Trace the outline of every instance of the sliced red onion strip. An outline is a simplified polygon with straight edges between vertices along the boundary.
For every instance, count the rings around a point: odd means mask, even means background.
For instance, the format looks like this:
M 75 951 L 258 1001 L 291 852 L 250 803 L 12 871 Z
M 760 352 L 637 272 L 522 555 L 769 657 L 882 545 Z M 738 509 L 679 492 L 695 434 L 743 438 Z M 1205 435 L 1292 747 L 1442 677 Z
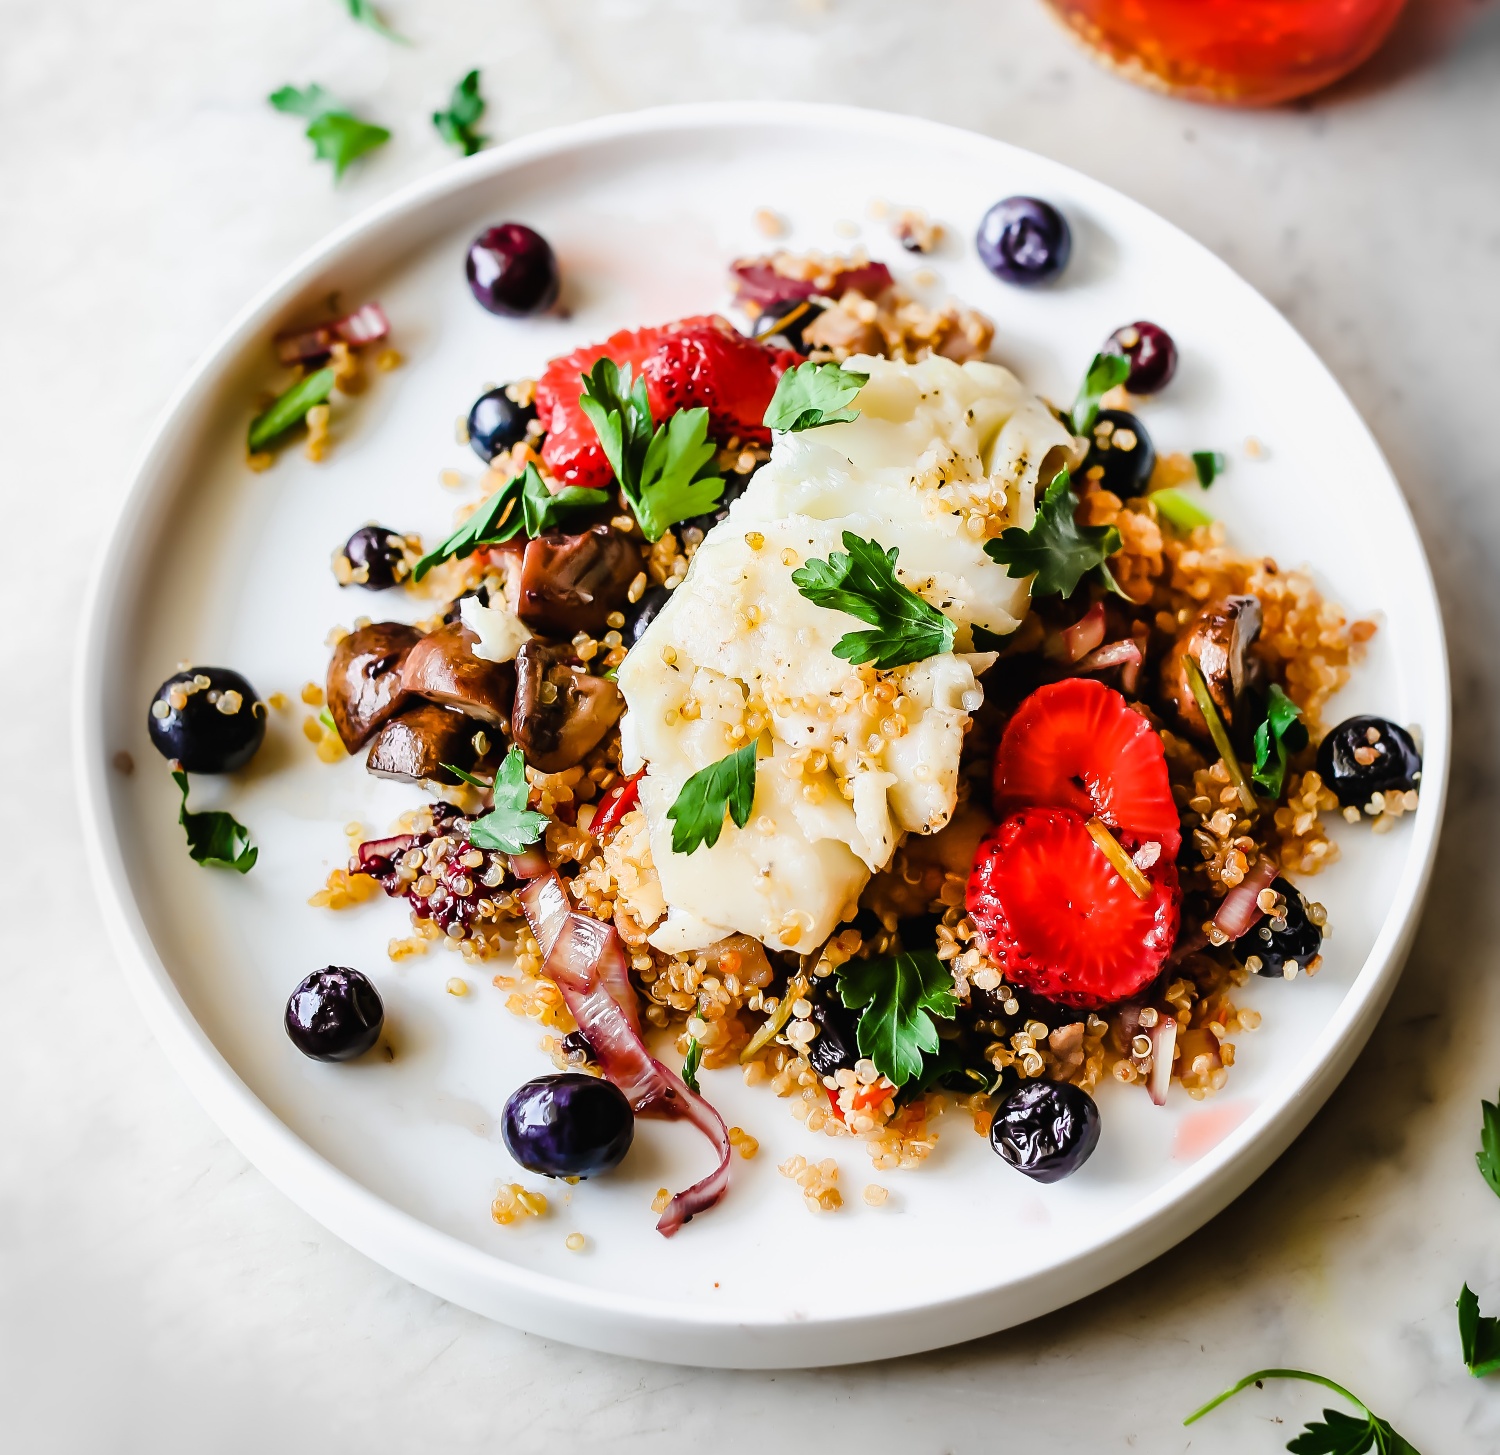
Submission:
M 304 363 L 327 356 L 336 342 L 343 342 L 352 347 L 360 347 L 386 337 L 389 332 L 389 323 L 379 304 L 372 302 L 341 318 L 312 328 L 278 335 L 276 341 L 278 357 L 283 364 Z
M 1152 1050 L 1152 1067 L 1147 1088 L 1152 1102 L 1159 1107 L 1165 1105 L 1171 1080 L 1177 1028 L 1177 1022 L 1172 1016 L 1162 1013 L 1157 1023 L 1148 1033 Z
M 1263 913 L 1257 902 L 1259 894 L 1272 883 L 1279 871 L 1276 863 L 1264 855 L 1239 884 L 1229 891 L 1221 903 L 1212 923 L 1221 932 L 1231 940 L 1236 940 L 1246 933 Z
M 548 875 L 551 871 L 551 866 L 543 853 L 539 850 L 532 849 L 510 856 L 510 868 L 517 877 L 527 881 Z
M 804 299 L 824 291 L 810 279 L 791 278 L 778 273 L 769 261 L 752 259 L 735 263 L 732 268 L 737 299 L 764 308 L 777 303 Z M 894 278 L 884 263 L 872 262 L 854 268 L 841 270 L 834 274 L 824 295 L 837 298 L 854 289 L 872 299 L 891 286 Z
M 1102 644 L 1106 625 L 1104 608 L 1102 602 L 1096 602 L 1080 620 L 1059 633 L 1066 659 L 1071 662 L 1077 662 Z
M 1118 666 L 1139 666 L 1142 660 L 1140 647 L 1132 637 L 1106 644 L 1091 651 L 1076 661 L 1075 672 L 1081 674 Z

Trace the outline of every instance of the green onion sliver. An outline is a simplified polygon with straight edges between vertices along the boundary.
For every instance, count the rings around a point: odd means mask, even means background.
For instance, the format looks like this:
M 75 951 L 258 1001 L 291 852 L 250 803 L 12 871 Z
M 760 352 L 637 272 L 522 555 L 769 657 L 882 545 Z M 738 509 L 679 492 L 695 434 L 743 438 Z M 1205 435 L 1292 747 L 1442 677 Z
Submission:
M 739 1059 L 742 1064 L 750 1061 L 779 1033 L 791 1015 L 791 1008 L 796 999 L 804 995 L 810 985 L 805 975 L 800 973 L 789 982 L 775 1010 L 756 1033 L 740 1054 Z
M 1087 832 L 1121 878 L 1137 897 L 1143 900 L 1150 898 L 1152 890 L 1150 883 L 1104 822 L 1096 817 L 1091 817 L 1086 824 Z
M 1159 515 L 1176 529 L 1185 534 L 1197 527 L 1213 523 L 1214 517 L 1199 506 L 1186 494 L 1175 488 L 1165 488 L 1151 493 L 1149 499 L 1156 505 Z
M 332 392 L 336 378 L 333 368 L 324 368 L 302 379 L 277 398 L 271 406 L 249 426 L 248 449 L 255 453 L 304 419 L 310 409 L 328 399 Z
M 1212 698 L 1198 662 L 1190 654 L 1184 656 L 1184 665 L 1189 687 L 1207 725 L 1215 748 L 1222 759 L 1246 811 L 1252 813 L 1258 812 L 1259 805 L 1230 741 L 1224 722 Z

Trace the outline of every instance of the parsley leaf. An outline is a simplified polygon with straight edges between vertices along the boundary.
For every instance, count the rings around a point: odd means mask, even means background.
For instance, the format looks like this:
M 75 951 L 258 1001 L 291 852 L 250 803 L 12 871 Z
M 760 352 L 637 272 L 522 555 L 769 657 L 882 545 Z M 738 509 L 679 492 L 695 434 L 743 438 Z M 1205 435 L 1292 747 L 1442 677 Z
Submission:
M 568 486 L 556 492 L 551 491 L 543 480 L 534 463 L 528 463 L 522 482 L 521 497 L 525 534 L 533 539 L 547 529 L 566 527 L 581 515 L 591 513 L 610 503 L 610 495 L 606 491 Z
M 698 1073 L 702 1058 L 702 1046 L 696 1037 L 691 1037 L 688 1051 L 683 1064 L 681 1075 L 683 1082 L 695 1093 L 700 1092 Z
M 753 740 L 743 748 L 697 772 L 688 778 L 667 814 L 673 824 L 672 849 L 674 853 L 690 854 L 703 844 L 713 847 L 719 840 L 727 811 L 737 827 L 742 828 L 748 823 L 753 805 L 756 771 L 756 744 Z
M 1476 1161 L 1485 1180 L 1495 1193 L 1500 1197 L 1500 1105 L 1482 1101 L 1483 1121 L 1481 1136 L 1481 1150 L 1476 1155 Z
M 325 368 L 305 377 L 294 384 L 273 402 L 267 410 L 252 421 L 248 434 L 248 449 L 256 453 L 305 418 L 309 409 L 327 400 L 332 392 L 336 378 L 333 368 Z
M 1258 727 L 1254 736 L 1255 760 L 1252 779 L 1273 798 L 1280 798 L 1289 754 L 1299 752 L 1307 746 L 1310 737 L 1300 710 L 1278 684 L 1270 685 L 1266 719 Z
M 665 424 L 653 426 L 644 377 L 632 382 L 629 368 L 622 373 L 612 359 L 601 358 L 590 373 L 583 375 L 584 392 L 579 403 L 593 425 L 604 452 L 648 542 L 658 540 L 669 526 L 713 510 L 722 496 L 724 481 L 714 470 L 715 446 L 707 440 L 708 412 L 703 407 L 676 411 Z
M 548 821 L 547 816 L 528 809 L 529 786 L 527 782 L 523 754 L 517 746 L 511 746 L 492 786 L 493 806 L 491 811 L 473 822 L 468 833 L 469 841 L 477 847 L 517 855 L 539 840 Z
M 1363 1418 L 1328 1409 L 1323 1410 L 1323 1422 L 1311 1421 L 1286 1446 L 1291 1455 L 1419 1455 L 1414 1447 L 1347 1389 L 1322 1376 L 1297 1370 L 1277 1368 L 1258 1371 L 1244 1378 L 1185 1419 L 1184 1426 L 1191 1424 L 1249 1386 L 1271 1378 L 1296 1379 L 1320 1385 L 1335 1392 L 1357 1407 Z
M 847 1008 L 861 1010 L 857 1028 L 857 1048 L 897 1088 L 923 1072 L 923 1052 L 937 1053 L 940 1045 L 933 1017 L 951 1019 L 956 1015 L 957 1001 L 950 972 L 933 951 L 923 951 L 879 959 L 848 962 L 837 970 L 839 995 Z
M 871 625 L 875 630 L 845 634 L 833 647 L 834 655 L 859 666 L 871 662 L 881 671 L 951 651 L 956 631 L 953 621 L 897 579 L 894 568 L 898 549 L 884 550 L 874 539 L 866 541 L 846 530 L 841 538 L 848 554 L 832 552 L 828 560 L 811 559 L 792 573 L 791 579 L 805 598 L 820 606 L 845 613 Z
M 1463 1359 L 1471 1374 L 1480 1377 L 1500 1370 L 1500 1318 L 1480 1316 L 1478 1297 L 1465 1284 L 1457 1303 L 1459 1326 Z
M 188 775 L 180 770 L 175 770 L 170 774 L 182 793 L 178 820 L 185 832 L 190 855 L 195 861 L 206 866 L 234 869 L 241 874 L 247 873 L 257 861 L 258 849 L 251 843 L 248 830 L 226 811 L 190 812 L 187 807 L 188 791 Z
M 1075 436 L 1088 436 L 1098 416 L 1103 395 L 1113 388 L 1125 383 L 1130 371 L 1130 361 L 1124 355 L 1099 353 L 1094 356 L 1080 388 L 1071 412 L 1072 426 Z
M 465 156 L 475 155 L 488 139 L 474 130 L 486 108 L 486 104 L 479 91 L 479 70 L 472 70 L 454 87 L 446 110 L 433 113 L 432 120 L 443 141 L 459 150 Z
M 524 488 L 523 477 L 517 476 L 506 482 L 497 493 L 481 504 L 465 522 L 436 547 L 422 556 L 413 568 L 412 579 L 418 582 L 435 566 L 449 559 L 466 557 L 484 545 L 500 544 L 512 538 L 523 528 L 524 508 L 517 509 L 518 498 Z
M 782 374 L 763 421 L 767 428 L 784 432 L 795 432 L 856 419 L 860 411 L 846 408 L 869 380 L 868 374 L 845 370 L 836 363 L 816 363 L 810 361 L 796 366 Z
M 399 44 L 410 45 L 408 40 L 391 29 L 384 21 L 370 0 L 344 0 L 351 17 L 383 37 Z
M 1191 456 L 1200 485 L 1205 489 L 1212 485 L 1217 476 L 1223 473 L 1227 464 L 1225 454 L 1215 451 L 1196 451 Z
M 1007 566 L 1007 574 L 1014 579 L 1033 573 L 1032 597 L 1056 594 L 1068 598 L 1086 573 L 1098 567 L 1107 586 L 1118 592 L 1118 587 L 1105 562 L 1122 547 L 1122 538 L 1116 526 L 1077 526 L 1074 516 L 1079 502 L 1070 487 L 1070 475 L 1066 467 L 1053 478 L 1037 508 L 1036 517 L 1029 530 L 1014 525 L 986 544 L 984 550 L 997 563 Z
M 268 99 L 272 106 L 285 113 L 310 118 L 305 135 L 314 143 L 315 158 L 333 161 L 336 181 L 352 161 L 389 141 L 391 133 L 386 129 L 359 119 L 338 103 L 334 97 L 315 82 L 301 91 L 291 86 L 285 86 L 272 93 Z

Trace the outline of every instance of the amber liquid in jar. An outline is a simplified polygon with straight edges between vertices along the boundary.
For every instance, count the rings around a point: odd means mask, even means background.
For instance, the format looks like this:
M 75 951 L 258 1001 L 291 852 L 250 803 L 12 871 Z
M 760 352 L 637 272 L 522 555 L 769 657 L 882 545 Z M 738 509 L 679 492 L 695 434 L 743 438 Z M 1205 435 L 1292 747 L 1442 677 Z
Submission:
M 1189 99 L 1235 105 L 1269 105 L 1317 90 L 1355 69 L 1377 49 L 1405 5 L 1405 0 L 1046 0 L 1069 27 L 1098 57 L 1133 81 Z

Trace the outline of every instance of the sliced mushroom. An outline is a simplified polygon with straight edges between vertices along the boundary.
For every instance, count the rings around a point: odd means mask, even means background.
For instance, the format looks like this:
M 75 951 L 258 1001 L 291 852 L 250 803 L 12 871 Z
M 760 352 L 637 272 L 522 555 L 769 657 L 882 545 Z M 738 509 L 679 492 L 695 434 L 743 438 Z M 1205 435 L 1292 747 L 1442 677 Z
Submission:
M 517 686 L 512 720 L 514 739 L 530 765 L 544 772 L 559 772 L 578 763 L 619 719 L 624 709 L 624 698 L 612 681 L 586 673 L 574 660 L 570 648 L 533 638 L 522 645 L 516 658 Z
M 460 780 L 443 766 L 447 763 L 468 772 L 480 757 L 473 739 L 480 730 L 472 718 L 430 702 L 421 702 L 386 722 L 372 745 L 366 764 L 368 771 L 377 776 L 415 782 L 427 780 L 454 785 Z
M 606 630 L 608 616 L 626 605 L 630 585 L 642 568 L 641 548 L 634 540 L 604 523 L 575 536 L 551 530 L 527 543 L 523 560 L 517 614 L 534 632 L 569 639 L 581 631 L 597 637 Z
M 1258 693 L 1264 669 L 1248 651 L 1260 632 L 1262 616 L 1259 599 L 1251 594 L 1223 597 L 1207 603 L 1179 634 L 1162 667 L 1162 694 L 1172 703 L 1185 729 L 1202 740 L 1209 741 L 1208 727 L 1189 686 L 1185 661 L 1190 656 L 1198 663 L 1211 697 L 1232 732 L 1239 738 L 1248 728 L 1247 720 L 1252 711 L 1246 699 Z
M 477 658 L 471 650 L 479 638 L 459 621 L 448 623 L 422 639 L 408 654 L 402 670 L 402 685 L 406 691 L 496 726 L 508 719 L 515 690 L 515 672 L 510 663 L 498 664 Z
M 327 673 L 326 696 L 333 722 L 347 751 L 353 753 L 382 725 L 410 702 L 402 680 L 402 668 L 409 653 L 424 637 L 415 627 L 400 622 L 372 623 L 345 636 L 335 648 Z

